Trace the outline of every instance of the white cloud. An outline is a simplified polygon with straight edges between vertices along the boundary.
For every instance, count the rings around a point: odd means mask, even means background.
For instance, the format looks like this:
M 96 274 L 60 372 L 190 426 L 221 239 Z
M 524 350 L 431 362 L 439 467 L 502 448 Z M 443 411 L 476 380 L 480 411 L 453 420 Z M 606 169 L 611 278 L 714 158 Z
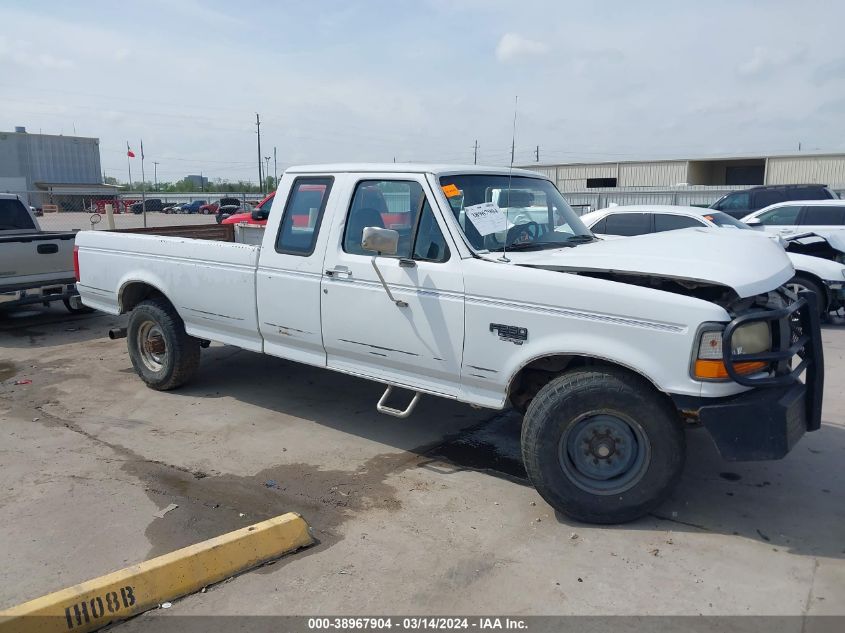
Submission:
M 806 50 L 802 48 L 795 48 L 787 51 L 773 50 L 757 45 L 753 50 L 752 56 L 745 62 L 738 67 L 739 75 L 747 77 L 757 77 L 776 73 L 789 66 L 803 62 L 806 58 Z
M 501 38 L 496 48 L 496 56 L 500 61 L 507 62 L 520 57 L 544 55 L 549 49 L 545 43 L 538 41 L 529 39 L 516 33 L 506 33 Z

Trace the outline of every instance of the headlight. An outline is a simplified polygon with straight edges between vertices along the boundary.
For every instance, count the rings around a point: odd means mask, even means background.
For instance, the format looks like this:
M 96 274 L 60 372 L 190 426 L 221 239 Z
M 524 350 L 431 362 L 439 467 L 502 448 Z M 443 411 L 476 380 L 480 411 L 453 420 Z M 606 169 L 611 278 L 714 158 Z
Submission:
M 693 377 L 702 380 L 728 380 L 729 376 L 723 360 L 723 330 L 704 330 L 701 335 L 698 345 L 698 350 L 693 369 Z M 732 353 L 737 354 L 754 354 L 771 350 L 771 334 L 769 321 L 756 321 L 739 327 L 735 330 L 732 339 Z M 738 374 L 750 374 L 766 370 L 768 363 L 760 361 L 734 363 L 733 368 Z

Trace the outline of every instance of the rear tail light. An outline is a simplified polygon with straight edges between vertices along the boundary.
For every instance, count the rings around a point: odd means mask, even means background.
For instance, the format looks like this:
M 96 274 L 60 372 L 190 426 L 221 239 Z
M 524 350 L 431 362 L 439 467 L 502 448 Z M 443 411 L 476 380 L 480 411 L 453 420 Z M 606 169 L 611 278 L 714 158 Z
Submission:
M 78 246 L 74 245 L 73 250 L 73 261 L 75 276 L 76 281 L 79 282 L 80 280 L 79 253 L 78 255 L 79 250 Z

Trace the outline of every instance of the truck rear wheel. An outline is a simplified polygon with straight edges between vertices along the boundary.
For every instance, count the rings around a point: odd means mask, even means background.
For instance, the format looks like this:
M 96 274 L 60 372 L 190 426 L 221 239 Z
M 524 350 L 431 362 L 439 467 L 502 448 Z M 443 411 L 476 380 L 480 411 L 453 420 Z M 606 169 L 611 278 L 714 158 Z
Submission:
M 127 330 L 127 340 L 129 355 L 134 369 L 148 386 L 157 390 L 172 390 L 191 380 L 199 365 L 200 355 L 200 340 L 190 336 L 186 333 L 182 319 L 171 305 L 163 299 L 149 299 L 140 303 L 132 310 Z
M 529 405 L 522 427 L 522 456 L 529 478 L 539 493 L 552 507 L 570 517 L 583 522 L 609 524 L 631 521 L 649 513 L 667 497 L 679 479 L 685 459 L 685 435 L 678 416 L 646 380 L 623 371 L 610 367 L 577 370 L 561 375 L 543 387 Z

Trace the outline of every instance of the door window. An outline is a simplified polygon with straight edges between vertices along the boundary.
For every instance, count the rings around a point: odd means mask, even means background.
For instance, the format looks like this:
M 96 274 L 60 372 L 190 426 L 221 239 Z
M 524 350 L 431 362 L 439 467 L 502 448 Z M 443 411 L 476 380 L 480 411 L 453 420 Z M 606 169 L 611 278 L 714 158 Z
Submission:
M 730 194 L 721 201 L 718 206 L 718 209 L 724 211 L 735 211 L 746 210 L 750 208 L 750 194 L 747 192 L 739 192 L 737 193 Z
M 644 213 L 619 213 L 608 216 L 604 233 L 609 235 L 630 236 L 642 235 L 651 232 L 650 225 L 650 216 Z
M 801 207 L 797 206 L 784 206 L 773 209 L 762 214 L 758 218 L 761 224 L 769 226 L 788 225 L 795 225 Z
M 788 198 L 783 190 L 764 190 L 756 192 L 754 199 L 754 203 L 753 210 L 761 209 L 771 205 L 789 200 Z
M 449 259 L 449 250 L 420 184 L 415 181 L 383 180 L 368 180 L 358 182 L 350 207 L 344 232 L 343 250 L 349 254 L 371 255 L 361 247 L 363 231 L 366 227 L 388 228 L 399 232 L 399 242 L 396 257 L 441 262 Z
M 415 260 L 438 262 L 444 262 L 449 259 L 450 253 L 445 239 L 437 223 L 428 201 L 423 206 L 422 214 L 419 220 L 417 234 L 414 245 L 413 256 Z
M 310 256 L 313 252 L 318 235 L 321 221 L 329 195 L 333 179 L 329 177 L 297 178 L 293 184 L 284 211 L 276 243 L 276 252 L 301 256 Z
M 801 225 L 843 225 L 843 215 L 845 215 L 845 207 L 841 206 L 806 206 L 801 221 Z
M 695 227 L 707 226 L 702 222 L 695 218 L 685 216 L 670 214 L 654 214 L 655 232 L 660 232 Z
M 593 233 L 604 234 L 606 233 L 606 228 L 607 218 L 605 217 L 600 220 L 593 225 L 590 229 Z

